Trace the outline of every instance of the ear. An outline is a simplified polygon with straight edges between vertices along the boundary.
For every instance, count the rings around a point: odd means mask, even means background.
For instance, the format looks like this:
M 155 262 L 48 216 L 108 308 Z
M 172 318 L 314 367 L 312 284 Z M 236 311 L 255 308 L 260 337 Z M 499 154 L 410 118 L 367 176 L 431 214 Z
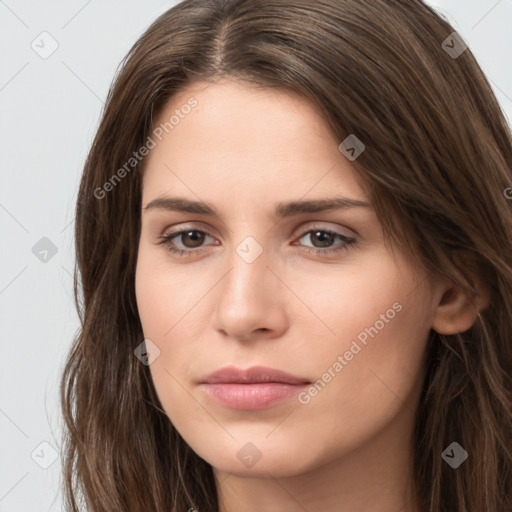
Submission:
M 437 301 L 432 322 L 432 328 L 440 334 L 454 334 L 466 331 L 472 326 L 480 311 L 488 307 L 490 300 L 490 289 L 483 279 L 479 278 L 475 278 L 473 273 L 471 283 L 477 291 L 472 297 L 467 295 L 463 287 L 452 280 L 443 283 L 439 283 L 435 296 Z M 466 259 L 465 262 L 467 269 L 475 270 L 476 268 L 473 262 Z M 463 276 L 457 270 L 455 272 L 460 283 L 467 283 Z

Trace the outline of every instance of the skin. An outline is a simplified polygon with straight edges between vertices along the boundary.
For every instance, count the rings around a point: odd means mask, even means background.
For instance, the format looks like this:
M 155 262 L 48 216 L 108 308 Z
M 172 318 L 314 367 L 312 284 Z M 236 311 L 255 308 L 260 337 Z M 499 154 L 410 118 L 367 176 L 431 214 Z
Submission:
M 275 203 L 342 196 L 369 202 L 352 164 L 338 149 L 339 144 L 313 106 L 296 93 L 262 89 L 225 79 L 214 84 L 196 83 L 172 98 L 154 120 L 154 126 L 165 121 L 192 96 L 199 102 L 147 155 L 143 181 L 142 220 L 136 275 L 136 297 L 144 333 L 161 351 L 150 367 L 153 382 L 167 416 L 193 450 L 212 466 L 217 485 L 221 512 L 247 511 L 286 512 L 323 510 L 341 512 L 413 512 L 418 510 L 414 493 L 410 488 L 412 431 L 422 383 L 426 340 L 430 329 L 447 334 L 468 329 L 478 312 L 453 283 L 436 282 L 411 265 L 399 249 L 386 245 L 381 225 L 371 207 L 302 214 L 281 220 L 273 215 Z M 353 341 L 398 302 L 401 307 L 350 361 L 305 405 L 295 397 L 261 411 L 232 410 L 211 400 L 199 384 L 200 378 L 228 364 L 244 368 L 259 365 L 280 369 L 315 382 L 350 348 Z M 143 210 L 149 202 L 162 195 L 205 201 L 217 208 L 220 218 L 160 209 Z M 193 252 L 191 256 L 174 255 L 159 244 L 161 235 L 180 230 L 206 232 L 202 244 L 182 234 L 167 244 Z M 307 249 L 337 248 L 345 244 L 336 236 L 323 245 L 314 232 L 328 229 L 357 240 L 338 253 L 310 254 Z M 238 246 L 249 235 L 261 246 L 262 253 L 250 264 L 235 252 Z M 249 468 L 236 454 L 250 441 L 261 458 Z

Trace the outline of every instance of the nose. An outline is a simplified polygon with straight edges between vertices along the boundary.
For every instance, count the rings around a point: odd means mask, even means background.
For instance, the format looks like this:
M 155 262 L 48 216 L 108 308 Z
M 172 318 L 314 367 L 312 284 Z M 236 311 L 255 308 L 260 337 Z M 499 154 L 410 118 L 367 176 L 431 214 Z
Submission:
M 271 262 L 268 252 L 263 250 L 258 256 L 254 245 L 240 245 L 226 261 L 227 272 L 215 288 L 215 294 L 211 297 L 215 305 L 213 317 L 213 326 L 215 330 L 237 340 L 246 341 L 263 338 L 267 339 L 281 336 L 286 330 L 288 324 L 285 303 L 286 287 L 279 278 L 279 265 Z

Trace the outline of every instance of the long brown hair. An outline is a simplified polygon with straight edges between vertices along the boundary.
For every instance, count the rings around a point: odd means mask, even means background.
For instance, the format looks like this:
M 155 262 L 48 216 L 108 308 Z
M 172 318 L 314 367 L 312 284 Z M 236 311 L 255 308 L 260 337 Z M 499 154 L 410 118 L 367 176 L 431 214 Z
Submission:
M 451 25 L 434 10 L 418 0 L 185 0 L 160 16 L 137 41 L 124 60 L 109 92 L 102 119 L 84 168 L 76 208 L 75 300 L 81 323 L 61 379 L 61 400 L 65 423 L 63 450 L 64 490 L 68 509 L 76 511 L 82 502 L 89 511 L 218 511 L 216 488 L 211 466 L 190 449 L 165 415 L 152 383 L 149 371 L 133 354 L 144 338 L 135 301 L 134 281 L 140 226 L 142 161 L 126 168 L 126 162 L 148 141 L 154 117 L 169 98 L 192 82 L 228 77 L 266 88 L 290 89 L 313 101 L 339 142 L 354 133 L 366 146 L 353 164 L 365 183 L 388 240 L 401 244 L 431 275 L 451 278 L 473 295 L 477 277 L 488 285 L 492 300 L 467 332 L 443 336 L 432 330 L 428 345 L 426 376 L 415 428 L 414 478 L 422 512 L 503 512 L 512 508 L 512 193 L 512 140 L 509 127 L 488 82 L 469 48 L 464 50 Z M 440 455 L 455 440 L 469 453 L 468 461 L 453 470 Z

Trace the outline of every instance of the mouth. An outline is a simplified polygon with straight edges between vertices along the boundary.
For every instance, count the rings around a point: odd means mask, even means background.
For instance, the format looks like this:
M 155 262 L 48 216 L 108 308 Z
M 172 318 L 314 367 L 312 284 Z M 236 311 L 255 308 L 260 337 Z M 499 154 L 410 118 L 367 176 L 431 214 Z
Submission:
M 225 407 L 241 410 L 257 410 L 269 408 L 295 396 L 311 383 L 308 379 L 296 376 L 283 371 L 265 367 L 253 367 L 245 370 L 234 367 L 225 367 L 209 375 L 199 383 L 209 398 Z

